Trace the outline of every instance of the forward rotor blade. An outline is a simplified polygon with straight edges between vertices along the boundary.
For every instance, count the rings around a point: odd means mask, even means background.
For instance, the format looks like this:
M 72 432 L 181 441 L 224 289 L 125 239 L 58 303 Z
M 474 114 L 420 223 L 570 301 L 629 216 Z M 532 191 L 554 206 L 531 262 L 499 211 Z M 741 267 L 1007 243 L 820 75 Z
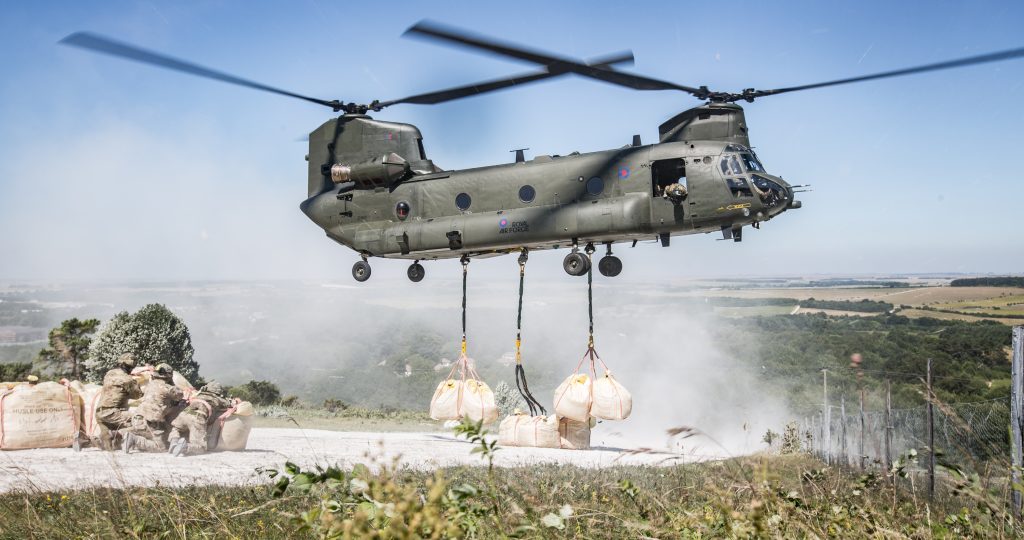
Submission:
M 299 99 L 340 110 L 343 105 L 336 100 L 329 101 L 295 93 L 238 77 L 150 51 L 94 34 L 85 32 L 76 32 L 62 39 L 59 43 L 142 63 L 156 66 L 197 76 Z
M 756 90 L 742 94 L 737 94 L 737 99 L 751 99 L 771 95 L 811 89 L 908 75 L 1000 61 L 1024 57 L 1024 47 L 980 55 L 908 68 L 818 83 L 768 90 Z
M 535 63 L 543 66 L 550 72 L 568 72 L 639 90 L 680 90 L 699 97 L 706 96 L 707 90 L 695 88 L 656 79 L 616 71 L 608 67 L 588 64 L 572 59 L 558 56 L 474 35 L 464 31 L 446 27 L 427 21 L 421 21 L 407 30 L 405 34 L 410 34 L 486 51 L 499 55 Z
M 375 107 L 381 108 L 403 103 L 416 104 L 435 104 L 489 92 L 515 86 L 566 75 L 568 72 L 542 72 L 527 73 L 505 78 L 407 97 L 400 99 L 376 103 Z M 633 55 L 629 51 L 606 56 L 594 60 L 592 65 L 609 66 L 624 63 L 632 63 Z

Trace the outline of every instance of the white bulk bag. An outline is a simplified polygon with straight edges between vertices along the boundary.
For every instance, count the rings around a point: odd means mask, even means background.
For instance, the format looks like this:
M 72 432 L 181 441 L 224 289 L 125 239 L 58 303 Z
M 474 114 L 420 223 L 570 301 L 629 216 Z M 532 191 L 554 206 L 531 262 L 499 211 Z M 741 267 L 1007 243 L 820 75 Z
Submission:
M 516 430 L 515 439 L 516 446 L 547 448 L 559 448 L 560 442 L 557 417 L 555 415 L 547 416 L 527 416 L 518 420 L 515 426 Z
M 485 382 L 474 379 L 467 379 L 463 384 L 461 407 L 459 413 L 472 421 L 477 422 L 482 420 L 485 425 L 495 422 L 499 416 L 493 392 Z
M 559 418 L 559 425 L 560 448 L 567 449 L 585 450 L 590 448 L 591 429 L 589 421 L 583 422 L 576 421 L 568 418 Z
M 568 377 L 555 389 L 553 402 L 555 414 L 559 417 L 569 418 L 577 421 L 584 422 L 589 418 L 592 401 L 591 393 L 592 389 L 592 383 L 588 374 L 574 373 Z
M 230 415 L 221 421 L 220 430 L 216 449 L 220 451 L 240 451 L 245 449 L 252 426 L 254 409 L 251 403 L 243 401 L 237 404 Z
M 516 446 L 516 439 L 517 425 L 521 419 L 529 418 L 529 416 L 524 414 L 517 413 L 507 416 L 499 425 L 498 444 L 502 446 Z
M 593 399 L 590 414 L 594 417 L 606 420 L 622 420 L 629 417 L 632 407 L 632 400 L 631 395 L 612 375 L 610 371 L 606 370 L 604 376 L 600 377 L 593 383 L 592 394 Z
M 0 389 L 0 449 L 9 450 L 39 448 L 61 448 L 70 447 L 79 430 L 81 408 L 79 396 L 67 386 L 54 382 L 44 382 L 36 384 L 21 384 L 9 389 Z
M 461 418 L 459 407 L 463 390 L 463 381 L 452 379 L 447 379 L 439 383 L 430 403 L 430 417 L 435 420 L 457 420 Z
M 86 436 L 90 438 L 99 438 L 101 434 L 101 429 L 96 417 L 97 410 L 102 390 L 102 386 L 97 384 L 89 383 L 84 384 L 78 381 L 71 382 L 71 388 L 76 391 L 82 403 L 80 425 L 81 432 Z

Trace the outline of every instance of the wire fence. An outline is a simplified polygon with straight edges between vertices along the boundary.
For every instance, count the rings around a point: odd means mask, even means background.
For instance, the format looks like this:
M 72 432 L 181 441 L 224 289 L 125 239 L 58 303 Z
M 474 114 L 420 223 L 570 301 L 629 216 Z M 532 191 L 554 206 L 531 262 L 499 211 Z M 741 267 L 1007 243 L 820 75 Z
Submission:
M 1010 404 L 1008 398 L 980 402 L 949 404 L 936 402 L 933 407 L 934 421 L 929 423 L 928 406 L 882 411 L 860 411 L 859 403 L 851 407 L 850 402 L 828 407 L 830 411 L 803 420 L 804 441 L 808 449 L 830 464 L 869 469 L 890 470 L 893 462 L 914 449 L 920 456 L 930 456 L 930 439 L 934 437 L 935 458 L 939 465 L 954 466 L 963 470 L 980 473 L 995 464 L 1008 464 L 1010 452 Z

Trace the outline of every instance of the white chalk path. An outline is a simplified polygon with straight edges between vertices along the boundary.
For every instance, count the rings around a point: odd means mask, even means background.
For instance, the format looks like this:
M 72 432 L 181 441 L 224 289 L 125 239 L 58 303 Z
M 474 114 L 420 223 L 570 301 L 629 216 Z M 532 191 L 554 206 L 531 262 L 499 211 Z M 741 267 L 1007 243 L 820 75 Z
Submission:
M 250 436 L 248 448 L 245 452 L 216 452 L 204 455 L 175 458 L 167 454 L 107 452 L 89 447 L 78 453 L 70 449 L 42 449 L 0 452 L 0 493 L 16 491 L 62 491 L 100 487 L 216 485 L 251 485 L 269 482 L 268 478 L 255 472 L 258 467 L 279 468 L 288 460 L 310 468 L 316 464 L 335 465 L 347 468 L 359 463 L 370 464 L 371 458 L 380 463 L 389 463 L 398 456 L 400 465 L 418 470 L 432 470 L 439 467 L 485 464 L 478 454 L 470 454 L 473 445 L 448 433 L 378 433 L 272 428 L 254 428 Z M 598 448 L 584 451 L 551 449 L 502 447 L 496 454 L 495 465 L 508 467 L 547 463 L 597 468 L 619 465 L 664 465 L 681 463 L 684 456 L 663 452 L 636 453 L 616 448 Z

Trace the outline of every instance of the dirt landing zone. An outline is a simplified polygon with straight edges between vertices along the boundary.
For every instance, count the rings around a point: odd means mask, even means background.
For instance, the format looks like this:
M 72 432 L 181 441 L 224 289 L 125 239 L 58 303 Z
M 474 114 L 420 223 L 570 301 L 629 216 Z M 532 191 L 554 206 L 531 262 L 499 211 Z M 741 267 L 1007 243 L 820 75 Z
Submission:
M 379 462 L 388 462 L 397 456 L 403 466 L 421 470 L 450 466 L 484 464 L 478 454 L 470 455 L 471 444 L 445 433 L 378 433 L 268 428 L 257 428 L 252 431 L 247 451 L 174 458 L 166 454 L 107 452 L 89 448 L 77 454 L 70 449 L 46 449 L 0 452 L 0 492 L 23 491 L 61 491 L 99 487 L 152 486 L 183 486 L 195 484 L 240 485 L 263 483 L 269 481 L 256 473 L 257 467 L 275 468 L 290 460 L 304 467 L 322 464 L 349 467 L 357 463 L 369 463 L 371 455 Z M 663 453 L 632 454 L 627 450 L 615 448 L 600 448 L 584 451 L 528 448 L 503 448 L 496 453 L 495 465 L 508 467 L 546 463 L 594 467 L 627 465 L 679 463 L 680 456 Z

